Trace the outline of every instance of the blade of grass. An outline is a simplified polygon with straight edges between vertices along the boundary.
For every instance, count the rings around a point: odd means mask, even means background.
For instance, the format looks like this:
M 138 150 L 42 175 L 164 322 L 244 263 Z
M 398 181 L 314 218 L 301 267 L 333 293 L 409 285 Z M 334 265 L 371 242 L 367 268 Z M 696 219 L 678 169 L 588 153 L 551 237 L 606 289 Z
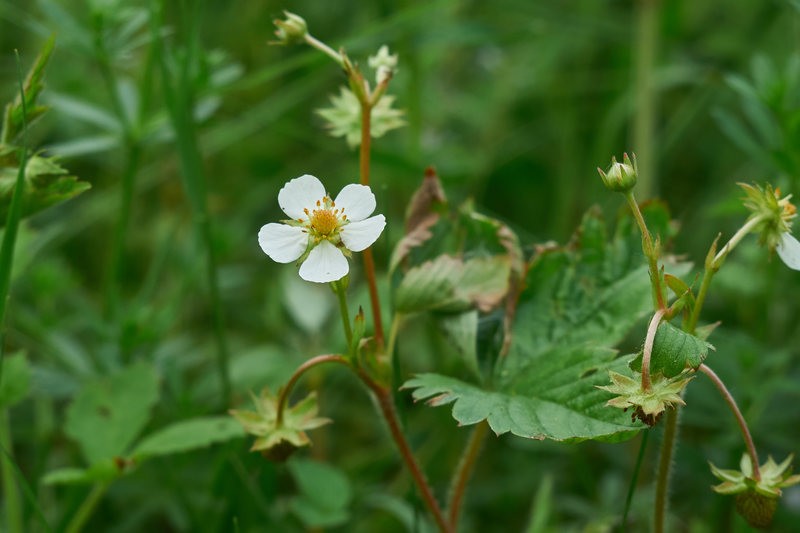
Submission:
M 15 50 L 23 123 L 21 148 L 18 153 L 19 166 L 10 204 L 0 251 L 0 383 L 3 378 L 3 366 L 5 358 L 5 320 L 14 254 L 19 224 L 23 212 L 25 171 L 27 164 L 26 136 L 27 132 L 27 108 L 20 63 L 19 53 Z M 0 411 L 0 444 L 5 452 L 2 458 L 2 481 L 5 504 L 6 524 L 9 532 L 23 531 L 23 518 L 20 497 L 14 474 L 13 443 L 10 427 L 9 415 L 7 409 Z
M 199 48 L 197 42 L 197 19 L 200 8 L 199 2 L 193 4 L 193 8 L 187 15 L 185 3 L 181 3 L 181 11 L 188 26 L 184 54 L 180 59 L 176 83 L 172 84 L 173 75 L 167 63 L 167 51 L 161 30 L 161 4 L 156 0 L 151 1 L 151 20 L 155 55 L 159 58 L 163 92 L 174 130 L 185 190 L 190 202 L 196 231 L 206 247 L 207 280 L 213 317 L 213 326 L 217 349 L 217 367 L 222 389 L 223 407 L 228 406 L 231 390 L 228 362 L 228 352 L 217 271 L 217 262 L 213 245 L 212 223 L 208 214 L 205 177 L 198 142 L 196 126 L 192 113 L 194 92 L 191 80 L 190 68 Z

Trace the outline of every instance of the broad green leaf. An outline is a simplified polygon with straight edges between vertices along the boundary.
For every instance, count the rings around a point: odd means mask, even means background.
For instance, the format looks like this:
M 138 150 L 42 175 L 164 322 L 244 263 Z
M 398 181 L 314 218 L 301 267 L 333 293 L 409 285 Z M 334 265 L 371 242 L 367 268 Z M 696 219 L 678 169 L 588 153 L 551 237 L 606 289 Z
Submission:
M 65 432 L 79 443 L 89 464 L 92 465 L 100 461 L 125 456 L 129 447 L 150 419 L 150 410 L 158 398 L 158 383 L 154 369 L 147 363 L 139 362 L 110 377 L 105 376 L 87 383 L 78 394 L 67 410 Z
M 55 159 L 33 154 L 28 159 L 25 171 L 25 199 L 22 217 L 29 216 L 51 206 L 67 200 L 89 189 L 91 184 L 79 180 L 74 176 L 70 176 L 67 171 L 56 163 Z M 0 145 L 0 224 L 5 224 L 19 168 L 18 153 L 14 147 L 7 145 Z
M 289 469 L 296 483 L 300 493 L 290 501 L 290 509 L 304 524 L 308 528 L 334 527 L 347 521 L 349 517 L 348 507 L 352 498 L 352 490 L 348 480 L 341 471 L 329 465 L 309 460 L 293 459 L 288 464 Z
M 681 330 L 668 322 L 662 322 L 657 329 L 652 348 L 650 370 L 651 374 L 661 373 L 668 378 L 676 376 L 688 368 L 697 369 L 707 356 L 709 348 L 713 348 L 713 346 L 697 337 Z M 641 372 L 643 354 L 640 352 L 636 359 L 631 362 L 630 367 L 637 372 Z
M 423 311 L 444 311 L 455 312 L 464 311 L 472 307 L 488 310 L 497 305 L 507 293 L 511 264 L 508 257 L 500 256 L 480 257 L 466 260 L 446 255 L 442 255 L 435 259 L 413 268 L 407 272 L 396 292 L 395 303 L 397 311 L 405 313 Z
M 133 451 L 132 456 L 137 460 L 142 460 L 150 457 L 183 452 L 208 446 L 212 444 L 244 436 L 245 432 L 240 424 L 230 417 L 218 416 L 212 417 L 198 418 L 179 422 L 166 427 L 144 438 Z
M 13 405 L 25 398 L 28 393 L 30 385 L 30 369 L 26 358 L 23 353 L 17 353 L 12 355 L 6 356 L 2 363 L 2 371 L 0 385 L 0 409 L 4 409 Z
M 405 384 L 418 400 L 428 398 L 433 405 L 453 404 L 453 418 L 464 426 L 486 420 L 497 434 L 508 432 L 528 438 L 546 438 L 562 441 L 578 441 L 588 439 L 620 440 L 632 436 L 641 426 L 619 410 L 605 407 L 610 395 L 595 386 L 608 384 L 608 371 L 625 372 L 626 362 L 611 350 L 651 308 L 650 284 L 639 246 L 640 239 L 628 222 L 610 243 L 603 222 L 596 212 L 589 212 L 569 246 L 544 248 L 530 261 L 515 316 L 509 353 L 496 364 L 492 388 L 483 388 L 452 377 L 433 374 L 419 375 Z M 686 267 L 669 265 L 670 270 L 684 272 Z

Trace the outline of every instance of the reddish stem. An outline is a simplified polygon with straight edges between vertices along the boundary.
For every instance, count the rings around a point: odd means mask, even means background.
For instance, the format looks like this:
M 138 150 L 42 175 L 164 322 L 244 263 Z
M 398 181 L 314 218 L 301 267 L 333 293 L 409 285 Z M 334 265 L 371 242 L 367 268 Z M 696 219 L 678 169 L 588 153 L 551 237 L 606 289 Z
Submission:
M 649 324 L 644 346 L 643 350 L 642 365 L 642 388 L 646 393 L 651 387 L 650 364 L 654 340 L 658 327 L 665 312 L 665 308 L 659 308 L 654 314 Z
M 345 356 L 334 354 L 327 354 L 314 357 L 306 361 L 297 368 L 288 381 L 280 390 L 277 404 L 276 427 L 282 424 L 284 408 L 290 393 L 296 383 L 303 374 L 308 370 L 318 365 L 330 362 L 342 364 L 346 366 L 351 367 L 349 360 Z
M 728 390 L 721 379 L 705 364 L 701 364 L 699 370 L 709 377 L 718 389 L 736 418 L 751 459 L 754 480 L 759 481 L 761 480 L 760 470 L 757 452 L 753 440 L 746 422 L 733 397 Z
M 376 397 L 379 407 L 402 457 L 418 488 L 425 503 L 432 515 L 441 533 L 454 533 L 454 528 L 446 519 L 409 445 L 401 428 L 390 391 L 376 382 L 362 370 L 358 369 L 358 375 L 370 389 Z
M 482 422 L 475 427 L 464 450 L 451 486 L 451 493 L 448 508 L 448 516 L 452 529 L 456 531 L 464 494 L 469 481 L 488 432 L 489 426 L 487 422 Z

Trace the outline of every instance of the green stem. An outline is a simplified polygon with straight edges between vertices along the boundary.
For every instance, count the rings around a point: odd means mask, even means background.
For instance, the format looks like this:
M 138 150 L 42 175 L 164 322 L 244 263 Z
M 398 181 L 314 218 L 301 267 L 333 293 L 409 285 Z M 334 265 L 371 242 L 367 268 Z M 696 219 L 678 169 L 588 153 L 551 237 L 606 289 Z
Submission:
M 27 164 L 27 152 L 25 135 L 27 135 L 27 108 L 22 79 L 21 66 L 18 52 L 15 51 L 19 91 L 22 108 L 23 126 L 21 147 L 18 152 L 18 162 L 19 166 L 11 198 L 0 250 L 0 384 L 3 379 L 3 368 L 5 360 L 5 319 L 9 295 L 15 248 L 19 225 L 22 215 L 24 203 L 25 175 Z M 7 409 L 0 409 L 0 443 L 7 453 L 2 457 L 2 483 L 5 502 L 7 525 L 11 533 L 21 532 L 23 523 L 20 493 L 14 477 L 13 453 L 13 441 Z
M 120 285 L 123 267 L 123 256 L 129 230 L 135 184 L 135 180 L 140 162 L 141 148 L 138 142 L 133 142 L 128 146 L 127 165 L 122 176 L 119 203 L 119 211 L 113 239 L 110 264 L 107 276 L 105 292 L 106 294 L 105 309 L 107 317 L 114 319 L 118 316 L 120 303 Z
M 748 234 L 764 219 L 760 215 L 747 221 L 716 254 L 713 259 L 707 258 L 703 276 L 696 300 L 686 328 L 686 332 L 693 333 L 696 327 L 712 278 L 721 267 L 729 254 L 747 234 Z M 710 256 L 714 249 L 714 244 L 708 254 Z
M 713 370 L 704 364 L 700 364 L 699 370 L 707 376 L 714 384 L 722 395 L 737 421 L 751 459 L 754 479 L 757 481 L 761 480 L 759 461 L 755 445 L 747 424 L 733 397 L 728 390 L 724 383 Z
M 642 434 L 642 437 L 636 461 L 626 497 L 625 505 L 623 515 L 621 526 L 621 530 L 626 531 L 628 519 L 632 501 L 638 481 L 638 479 L 646 449 L 650 431 L 645 430 Z
M 448 506 L 448 517 L 451 528 L 456 531 L 464 494 L 489 430 L 489 425 L 485 421 L 476 425 L 461 456 L 458 466 L 451 482 L 450 495 Z
M 634 115 L 634 149 L 638 157 L 638 188 L 646 198 L 654 194 L 656 181 L 655 177 L 656 145 L 654 138 L 654 129 L 656 109 L 655 97 L 654 68 L 658 39 L 658 30 L 657 25 L 660 8 L 660 0 L 641 0 L 636 3 L 638 7 L 636 39 L 636 64 L 635 91 L 636 111 Z
M 632 213 L 640 229 L 642 236 L 642 246 L 643 252 L 647 258 L 650 274 L 654 302 L 657 309 L 666 309 L 666 304 L 664 297 L 664 293 L 661 282 L 661 275 L 657 261 L 657 252 L 653 244 L 653 240 L 639 207 L 631 190 L 624 194 Z
M 298 367 L 286 383 L 280 390 L 277 402 L 276 426 L 282 425 L 284 409 L 290 394 L 295 384 L 304 373 L 315 366 L 330 362 L 342 364 L 351 368 L 351 364 L 347 357 L 336 354 L 326 354 L 313 357 L 306 361 Z
M 333 59 L 338 65 L 343 66 L 343 62 L 341 54 L 338 53 L 329 46 L 306 32 L 305 38 L 305 42 L 309 45 L 321 51 Z
M 89 519 L 108 488 L 110 483 L 105 482 L 95 484 L 65 529 L 65 533 L 79 533 L 83 528 Z
M 14 471 L 13 458 L 13 446 L 11 434 L 10 419 L 8 410 L 4 408 L 0 410 L 0 446 L 5 452 L 0 459 L 2 466 L 2 479 L 7 530 L 11 533 L 24 532 L 21 500 L 19 490 L 16 483 Z
M 664 533 L 671 470 L 678 429 L 678 408 L 667 410 L 664 432 L 660 453 L 656 485 L 656 492 L 654 506 L 654 533 Z
M 390 390 L 377 383 L 361 369 L 357 370 L 359 376 L 375 395 L 379 408 L 389 428 L 391 435 L 397 446 L 402 458 L 421 494 L 422 498 L 433 517 L 441 533 L 452 533 L 456 530 L 447 520 L 411 449 L 401 428 Z
M 349 313 L 345 286 L 339 280 L 331 283 L 331 286 L 336 294 L 339 304 L 340 312 L 347 344 L 348 348 L 352 343 L 352 338 L 353 336 Z

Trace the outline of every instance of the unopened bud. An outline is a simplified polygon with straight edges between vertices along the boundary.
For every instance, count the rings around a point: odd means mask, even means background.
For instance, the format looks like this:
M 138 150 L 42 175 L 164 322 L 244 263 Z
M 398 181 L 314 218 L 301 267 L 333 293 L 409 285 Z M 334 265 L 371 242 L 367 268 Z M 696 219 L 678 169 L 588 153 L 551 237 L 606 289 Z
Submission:
M 617 192 L 626 192 L 632 189 L 636 185 L 638 171 L 637 167 L 635 153 L 632 160 L 624 153 L 622 163 L 617 162 L 614 156 L 612 162 L 608 170 L 604 171 L 598 167 L 598 171 L 605 186 L 610 190 Z
M 308 32 L 306 21 L 301 17 L 288 11 L 284 11 L 286 18 L 285 20 L 274 20 L 276 28 L 275 34 L 278 41 L 273 41 L 269 44 L 274 44 L 285 45 L 303 43 Z

